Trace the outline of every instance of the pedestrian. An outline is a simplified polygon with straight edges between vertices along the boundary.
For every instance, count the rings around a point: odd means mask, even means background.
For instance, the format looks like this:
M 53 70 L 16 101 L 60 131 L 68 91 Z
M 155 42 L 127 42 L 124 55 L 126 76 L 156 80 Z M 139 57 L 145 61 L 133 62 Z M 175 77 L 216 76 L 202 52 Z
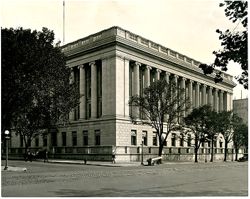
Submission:
M 44 163 L 47 162 L 48 162 L 48 152 L 45 148 L 44 155 Z
M 115 164 L 115 160 L 116 156 L 115 158 L 116 154 L 116 148 L 113 148 L 112 153 L 112 163 Z

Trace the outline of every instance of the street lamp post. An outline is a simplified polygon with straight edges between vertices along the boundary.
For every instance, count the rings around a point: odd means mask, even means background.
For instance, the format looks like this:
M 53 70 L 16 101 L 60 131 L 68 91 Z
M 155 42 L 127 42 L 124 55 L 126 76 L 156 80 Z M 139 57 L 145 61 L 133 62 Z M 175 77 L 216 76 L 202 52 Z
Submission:
M 8 170 L 8 141 L 10 138 L 9 134 L 11 133 L 7 130 L 5 130 L 4 135 L 5 135 L 6 147 L 6 159 L 5 166 L 4 170 Z
M 143 142 L 144 144 L 143 140 L 144 141 L 142 137 L 142 144 L 140 145 L 142 145 L 141 158 L 141 165 L 145 165 L 143 163 Z

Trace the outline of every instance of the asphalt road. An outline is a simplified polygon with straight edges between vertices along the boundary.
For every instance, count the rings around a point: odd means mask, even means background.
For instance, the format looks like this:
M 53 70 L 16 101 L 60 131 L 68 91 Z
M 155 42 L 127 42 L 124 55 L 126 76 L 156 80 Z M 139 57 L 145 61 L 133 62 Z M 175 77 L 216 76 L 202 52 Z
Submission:
M 36 197 L 53 197 L 55 196 L 60 197 L 64 196 L 69 197 L 73 196 L 82 197 L 104 197 L 102 196 L 129 197 L 131 196 L 136 197 L 159 196 L 163 197 L 184 196 L 248 196 L 248 166 L 247 162 L 242 162 L 198 163 L 167 163 L 155 166 L 108 167 L 102 166 L 81 165 L 61 164 L 37 162 L 11 161 L 8 164 L 12 166 L 27 167 L 27 172 L 2 171 L 2 196 L 21 197 L 29 196 Z

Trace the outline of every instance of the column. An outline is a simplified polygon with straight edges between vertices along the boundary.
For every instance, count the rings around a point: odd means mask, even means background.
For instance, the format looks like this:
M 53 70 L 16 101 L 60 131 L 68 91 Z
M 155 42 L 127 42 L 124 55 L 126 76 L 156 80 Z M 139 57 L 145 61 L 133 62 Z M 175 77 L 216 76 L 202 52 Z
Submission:
M 176 100 L 174 100 L 176 103 L 174 105 L 174 110 L 177 110 L 177 102 L 176 98 L 177 100 L 177 96 L 178 82 L 178 76 L 176 75 L 173 76 L 174 80 L 173 78 L 175 85 L 175 89 L 174 94 L 173 92 L 174 98 Z M 177 124 L 178 119 L 178 115 L 174 120 L 174 122 L 176 122 Z
M 182 114 L 182 117 L 185 117 L 186 115 L 186 110 L 185 112 L 186 104 L 185 106 L 186 100 L 185 101 L 186 92 L 185 94 L 186 88 L 185 84 L 186 82 L 186 78 L 182 77 L 181 82 L 180 88 L 184 91 L 182 91 L 183 93 L 181 95 L 181 100 L 182 98 L 181 102 L 185 102 L 183 108 L 184 110 Z
M 206 90 L 207 86 L 205 85 L 203 85 L 202 92 L 202 105 L 203 105 L 207 104 L 206 97 Z
M 150 70 L 153 69 L 149 66 L 146 66 L 145 69 L 145 73 L 144 71 L 145 77 L 145 82 L 144 87 L 149 87 L 150 85 Z
M 133 69 L 134 73 L 133 84 L 134 89 L 132 90 L 134 91 L 133 95 L 139 95 L 139 86 L 140 88 L 139 81 L 139 68 L 141 65 L 140 63 L 136 62 L 135 63 Z
M 169 83 L 170 73 L 169 72 L 165 72 L 165 79 L 167 83 L 168 85 Z M 169 118 L 169 116 L 167 113 L 164 118 L 165 123 Z M 169 89 L 169 88 L 168 87 L 168 89 Z M 167 95 L 168 95 L 168 94 L 167 93 Z M 170 96 L 171 98 L 171 95 Z M 171 99 L 170 98 L 170 100 L 171 100 Z
M 165 75 L 166 81 L 168 84 L 169 82 L 170 73 L 168 72 L 166 72 L 166 77 Z
M 208 105 L 209 103 L 212 109 L 213 107 L 212 94 L 212 88 L 213 87 L 209 86 L 208 95 Z
M 156 69 L 156 79 L 157 81 L 160 80 L 160 76 L 161 70 L 160 69 Z
M 88 64 L 91 66 L 91 118 L 96 118 L 97 116 L 97 67 L 95 62 L 92 62 Z
M 224 91 L 220 90 L 219 95 L 219 110 L 221 113 L 224 109 L 223 104 L 223 95 Z
M 193 106 L 193 81 L 191 80 L 189 80 L 189 84 L 188 93 L 189 91 L 188 95 L 190 102 L 189 114 L 192 110 Z
M 86 104 L 85 87 L 85 72 L 84 65 L 79 65 L 78 67 L 80 71 L 79 87 L 80 93 L 80 119 L 85 119 L 86 115 L 86 108 L 85 110 Z
M 134 75 L 133 80 L 133 84 L 132 86 L 134 87 L 133 92 L 134 92 L 133 95 L 138 95 L 139 97 L 139 87 L 140 89 L 139 80 L 139 67 L 142 65 L 138 62 L 135 62 L 133 68 Z M 139 107 L 132 107 L 132 113 L 135 117 L 139 117 Z
M 70 84 L 73 84 L 75 80 L 74 75 L 74 69 L 73 68 L 69 68 L 71 69 L 70 82 Z M 70 121 L 74 120 L 74 109 L 72 109 L 69 114 L 69 120 L 72 120 Z
M 227 97 L 228 93 L 225 91 L 224 90 L 223 99 L 223 110 L 226 111 L 227 111 L 228 103 Z
M 197 82 L 195 88 L 195 106 L 197 109 L 200 105 L 200 84 L 201 83 Z
M 214 91 L 214 109 L 217 113 L 218 111 L 218 89 L 215 88 Z

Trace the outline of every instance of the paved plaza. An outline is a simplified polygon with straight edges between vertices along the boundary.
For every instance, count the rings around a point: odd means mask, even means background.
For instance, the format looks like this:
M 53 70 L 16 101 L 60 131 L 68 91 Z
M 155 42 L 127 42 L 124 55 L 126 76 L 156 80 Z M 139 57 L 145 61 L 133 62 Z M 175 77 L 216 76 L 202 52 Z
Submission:
M 248 196 L 248 166 L 247 162 L 230 162 L 200 163 L 196 164 L 192 162 L 172 163 L 165 162 L 161 165 L 151 166 L 141 166 L 139 163 L 135 164 L 123 164 L 113 167 L 112 164 L 105 164 L 101 165 L 93 164 L 86 165 L 80 164 L 52 163 L 46 163 L 35 161 L 31 162 L 17 161 L 9 161 L 9 165 L 27 169 L 27 171 L 2 171 L 2 196 L 22 197 L 26 196 L 39 197 L 37 196 L 50 197 L 60 197 L 64 196 L 69 197 L 73 196 L 80 197 L 99 197 L 108 196 L 123 197 L 138 196 L 142 197 L 151 196 L 151 197 L 158 196 L 164 197 L 183 196 Z M 4 165 L 4 160 L 1 164 Z

